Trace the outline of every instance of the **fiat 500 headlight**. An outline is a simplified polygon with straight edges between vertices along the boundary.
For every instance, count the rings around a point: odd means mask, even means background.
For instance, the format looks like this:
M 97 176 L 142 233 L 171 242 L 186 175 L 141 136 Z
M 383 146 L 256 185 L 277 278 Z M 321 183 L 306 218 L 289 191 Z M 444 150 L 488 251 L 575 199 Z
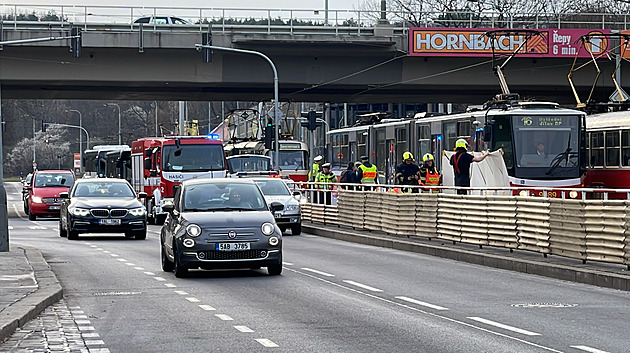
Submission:
M 146 212 L 144 207 L 141 207 L 139 208 L 130 209 L 129 211 L 129 214 L 133 216 L 141 216 L 145 215 Z
M 77 208 L 72 208 L 68 211 L 75 216 L 79 216 L 81 217 L 86 216 L 90 214 L 90 210 L 89 209 Z
M 191 224 L 186 227 L 186 233 L 191 237 L 198 237 L 202 232 L 201 227 L 195 224 Z
M 273 234 L 275 229 L 274 225 L 271 223 L 267 223 L 269 222 L 262 224 L 261 229 L 261 230 L 263 234 L 268 236 Z

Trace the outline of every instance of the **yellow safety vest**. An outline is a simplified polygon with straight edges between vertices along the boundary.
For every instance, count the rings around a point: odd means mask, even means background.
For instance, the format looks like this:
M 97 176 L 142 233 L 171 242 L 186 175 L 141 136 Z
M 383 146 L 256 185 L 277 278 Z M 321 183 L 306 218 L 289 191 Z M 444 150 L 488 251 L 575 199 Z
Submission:
M 361 183 L 364 184 L 375 184 L 375 180 L 377 176 L 377 168 L 373 163 L 372 166 L 368 168 L 364 165 L 360 165 L 359 167 L 362 171 L 362 176 Z
M 320 172 L 316 175 L 315 182 L 318 183 L 322 183 L 331 184 L 336 182 L 336 176 L 333 174 L 325 174 Z M 317 185 L 317 188 L 322 189 L 328 189 L 328 190 L 332 189 L 332 185 L 323 185 L 319 184 L 321 185 Z
M 314 180 L 314 179 L 317 175 L 318 174 L 320 169 L 320 165 L 316 163 L 314 163 L 312 169 L 312 170 L 308 175 L 308 179 L 309 181 Z

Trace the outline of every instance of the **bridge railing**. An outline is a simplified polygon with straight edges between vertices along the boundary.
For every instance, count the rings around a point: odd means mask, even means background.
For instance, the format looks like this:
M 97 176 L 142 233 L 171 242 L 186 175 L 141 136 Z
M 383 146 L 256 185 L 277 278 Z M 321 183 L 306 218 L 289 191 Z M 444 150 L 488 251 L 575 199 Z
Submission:
M 257 33 L 273 33 L 296 34 L 317 32 L 335 35 L 350 33 L 355 34 L 370 34 L 381 16 L 381 11 L 333 9 L 278 9 L 159 7 L 49 5 L 1 4 L 0 9 L 5 28 L 26 28 L 22 22 L 31 22 L 30 26 L 41 25 L 52 27 L 64 27 L 72 23 L 81 25 L 85 30 L 100 29 L 106 24 L 114 28 L 126 28 L 133 30 L 139 27 L 134 22 L 137 18 L 147 16 L 174 16 L 189 21 L 191 25 L 163 25 L 145 24 L 143 29 L 187 31 L 186 30 L 207 31 L 208 22 L 212 24 L 213 30 L 224 31 L 234 31 L 245 30 Z M 467 12 L 463 11 L 441 12 L 424 12 L 418 13 L 387 11 L 387 18 L 396 35 L 407 35 L 407 30 L 411 27 L 455 27 L 478 28 L 598 28 L 616 30 L 626 30 L 630 21 L 629 14 L 593 13 L 564 13 L 560 14 L 530 13 Z
M 597 261 L 630 266 L 630 190 L 574 189 L 562 189 L 570 192 L 577 190 L 581 193 L 575 197 L 549 197 L 529 196 L 531 189 L 512 188 L 494 189 L 470 188 L 471 195 L 458 195 L 453 188 L 443 187 L 437 192 L 400 193 L 394 191 L 397 186 L 380 186 L 376 189 L 368 190 L 357 188 L 355 184 L 350 188 L 319 189 L 317 184 L 307 184 L 301 188 L 305 196 L 301 199 L 302 220 L 329 225 L 334 225 L 411 237 L 435 238 L 460 243 L 516 249 L 555 255 L 587 261 Z M 560 189 L 545 189 L 549 194 Z

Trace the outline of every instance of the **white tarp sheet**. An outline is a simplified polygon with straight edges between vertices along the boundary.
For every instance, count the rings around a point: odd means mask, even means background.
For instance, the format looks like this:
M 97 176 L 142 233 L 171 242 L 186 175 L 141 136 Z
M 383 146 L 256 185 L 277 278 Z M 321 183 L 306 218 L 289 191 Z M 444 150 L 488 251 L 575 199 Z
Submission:
M 506 166 L 502 154 L 502 150 L 498 150 L 490 153 L 482 162 L 473 162 L 471 165 L 470 176 L 471 174 L 471 187 L 509 187 L 510 185 Z M 444 186 L 454 186 L 454 172 L 453 168 L 450 164 L 450 158 L 456 153 L 453 151 L 444 151 L 442 157 L 442 178 Z M 484 153 L 478 152 L 472 153 L 476 158 Z M 475 191 L 470 194 L 480 194 L 480 191 Z M 453 191 L 446 191 L 449 193 L 456 193 Z M 496 194 L 503 194 L 501 191 Z

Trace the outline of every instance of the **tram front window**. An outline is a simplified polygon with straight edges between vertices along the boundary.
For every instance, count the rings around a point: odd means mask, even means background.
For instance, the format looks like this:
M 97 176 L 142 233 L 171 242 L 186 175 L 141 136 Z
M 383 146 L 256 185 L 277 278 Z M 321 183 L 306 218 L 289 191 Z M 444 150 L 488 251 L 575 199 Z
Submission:
M 564 116 L 551 117 L 537 116 L 525 117 L 519 116 L 514 118 L 514 160 L 518 168 L 544 168 L 545 175 L 552 177 L 560 170 L 569 167 L 579 167 L 579 149 L 578 145 L 579 139 L 579 122 L 578 117 Z
M 279 166 L 279 170 L 302 170 L 309 169 L 305 166 L 306 156 L 306 151 L 300 151 L 280 151 Z M 275 153 L 272 151 L 272 158 Z

